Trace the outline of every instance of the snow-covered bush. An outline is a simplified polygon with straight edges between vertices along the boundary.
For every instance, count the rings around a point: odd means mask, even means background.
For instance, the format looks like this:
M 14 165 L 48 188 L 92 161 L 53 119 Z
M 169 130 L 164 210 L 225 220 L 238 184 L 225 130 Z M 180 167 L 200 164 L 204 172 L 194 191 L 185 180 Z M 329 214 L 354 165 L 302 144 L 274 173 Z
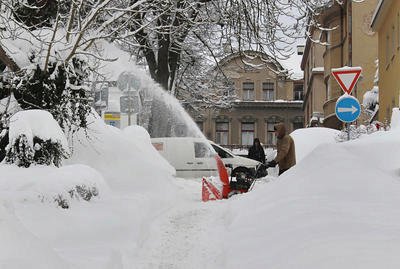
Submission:
M 102 176 L 98 171 L 88 166 L 79 164 L 68 165 L 58 168 L 51 166 L 32 166 L 28 169 L 24 169 L 11 165 L 4 165 L 0 166 L 0 190 L 2 190 L 2 200 L 9 202 L 19 202 L 32 204 L 39 203 L 54 205 L 63 208 L 69 208 L 78 202 L 88 202 L 94 199 L 106 198 L 109 192 L 109 189 Z
M 40 110 L 28 110 L 24 111 L 21 111 L 15 114 L 10 118 L 9 135 L 9 143 L 6 154 L 5 162 L 23 167 L 28 167 L 32 164 L 47 165 L 54 165 L 59 167 L 63 158 L 67 158 L 69 153 L 68 143 L 63 132 L 60 127 L 51 115 L 51 114 L 46 111 Z
M 367 110 L 372 112 L 375 111 L 375 107 L 379 102 L 379 88 L 378 86 L 374 86 L 373 88 L 365 93 L 363 97 L 363 105 L 365 108 Z
M 53 197 L 52 196 L 52 201 L 50 200 L 50 202 L 54 202 L 59 206 L 62 208 L 67 209 L 70 207 L 70 200 L 73 199 L 78 200 L 82 199 L 86 201 L 90 201 L 93 197 L 95 197 L 99 195 L 99 193 L 98 189 L 94 186 L 90 186 L 83 184 L 81 185 L 77 185 L 69 190 L 68 189 L 68 194 L 58 194 Z M 40 200 L 44 202 L 50 199 L 45 196 L 39 196 Z
M 366 92 L 363 97 L 363 101 L 362 103 L 364 108 L 363 112 L 366 114 L 369 119 L 370 123 L 376 115 L 376 114 L 379 109 L 379 88 L 378 84 L 379 80 L 379 61 L 377 60 L 375 61 L 376 69 L 374 79 L 374 85 L 372 89 L 367 91 Z

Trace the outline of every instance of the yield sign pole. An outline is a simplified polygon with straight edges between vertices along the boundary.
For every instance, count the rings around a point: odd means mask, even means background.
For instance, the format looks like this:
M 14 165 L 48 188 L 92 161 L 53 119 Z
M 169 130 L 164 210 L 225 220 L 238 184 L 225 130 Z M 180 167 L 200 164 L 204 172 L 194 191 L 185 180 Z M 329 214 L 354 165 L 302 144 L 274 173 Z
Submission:
M 348 67 L 346 66 L 341 68 L 331 69 L 332 74 L 335 78 L 342 90 L 349 95 L 350 95 L 360 76 L 362 71 L 362 67 Z M 348 140 L 350 140 L 350 123 L 347 122 L 346 125 L 347 125 L 348 133 Z M 349 112 L 347 111 L 342 111 L 346 109 L 341 107 L 340 111 L 336 111 L 336 114 L 340 113 Z M 354 110 L 351 106 L 351 114 L 352 116 L 355 112 Z M 357 115 L 356 119 L 359 116 Z
M 341 68 L 331 69 L 332 74 L 335 78 L 344 92 L 350 95 L 361 74 L 363 68 L 359 67 L 343 67 Z

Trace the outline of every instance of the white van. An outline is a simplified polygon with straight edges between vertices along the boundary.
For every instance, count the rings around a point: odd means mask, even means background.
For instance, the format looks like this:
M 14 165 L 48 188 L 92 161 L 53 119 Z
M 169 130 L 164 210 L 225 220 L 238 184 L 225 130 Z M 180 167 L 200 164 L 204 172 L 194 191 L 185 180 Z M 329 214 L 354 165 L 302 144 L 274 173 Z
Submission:
M 152 138 L 151 141 L 156 150 L 176 169 L 176 176 L 184 178 L 199 178 L 213 176 L 218 176 L 218 170 L 215 156 L 217 155 L 213 148 L 210 145 L 208 141 L 203 138 L 189 137 L 164 137 L 160 138 Z
M 238 156 L 233 153 L 228 149 L 224 148 L 221 146 L 211 141 L 209 141 L 211 145 L 219 156 L 220 156 L 225 165 L 228 169 L 228 173 L 232 175 L 232 176 L 236 176 L 238 173 L 242 173 L 248 175 L 254 175 L 256 170 L 261 163 L 258 161 L 244 157 Z

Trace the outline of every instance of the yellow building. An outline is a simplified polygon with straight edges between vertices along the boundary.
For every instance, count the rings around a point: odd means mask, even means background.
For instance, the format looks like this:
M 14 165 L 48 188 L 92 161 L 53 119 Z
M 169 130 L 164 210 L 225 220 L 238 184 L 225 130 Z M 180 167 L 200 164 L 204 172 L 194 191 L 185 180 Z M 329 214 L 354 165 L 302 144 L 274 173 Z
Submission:
M 379 120 L 383 122 L 390 121 L 392 108 L 399 106 L 400 90 L 400 81 L 399 77 L 400 67 L 400 52 L 400 1 L 396 0 L 381 0 L 377 6 L 374 15 L 371 26 L 373 30 L 378 32 L 379 64 Z
M 343 94 L 343 92 L 334 78 L 331 74 L 331 69 L 347 66 L 359 66 L 363 69 L 361 78 L 352 93 L 361 103 L 366 91 L 370 90 L 374 85 L 375 65 L 375 61 L 377 57 L 377 35 L 370 28 L 370 23 L 378 0 L 366 0 L 359 2 L 344 0 L 341 4 L 336 1 L 332 1 L 320 10 L 318 19 L 323 29 L 319 38 L 319 41 L 326 46 L 323 56 L 324 83 L 326 92 L 326 99 L 323 105 L 324 118 L 324 126 L 338 129 L 342 128 L 342 124 L 337 118 L 335 114 L 335 107 L 337 99 Z
M 227 147 L 246 146 L 252 145 L 254 138 L 259 138 L 264 145 L 270 147 L 275 146 L 274 125 L 279 122 L 283 122 L 289 132 L 304 126 L 304 115 L 302 110 L 303 102 L 303 80 L 295 80 L 290 77 L 278 61 L 272 57 L 263 53 L 254 51 L 247 51 L 243 53 L 233 53 L 220 61 L 219 65 L 222 71 L 234 84 L 234 88 L 237 99 L 232 104 L 230 109 L 212 108 L 201 110 L 193 110 L 186 106 L 187 110 L 207 138 Z
M 304 72 L 304 91 L 305 93 L 303 107 L 306 127 L 322 126 L 324 119 L 323 105 L 326 100 L 326 93 L 324 81 L 324 68 L 323 55 L 325 51 L 325 46 L 319 43 L 314 42 L 308 39 L 305 46 L 301 64 L 301 68 Z M 322 32 L 321 30 L 314 27 L 309 27 L 308 31 L 313 41 L 314 40 L 318 40 Z

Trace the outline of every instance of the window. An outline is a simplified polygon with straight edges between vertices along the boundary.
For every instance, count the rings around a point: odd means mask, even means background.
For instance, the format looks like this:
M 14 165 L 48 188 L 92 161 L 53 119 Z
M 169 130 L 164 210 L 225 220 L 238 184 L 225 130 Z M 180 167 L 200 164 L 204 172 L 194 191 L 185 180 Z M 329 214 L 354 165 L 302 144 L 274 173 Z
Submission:
M 304 126 L 302 125 L 305 125 L 301 122 L 293 122 L 293 131 L 297 129 L 303 128 Z
M 253 143 L 254 138 L 255 124 L 253 123 L 242 123 L 241 126 L 241 135 L 242 145 L 252 145 Z
M 243 100 L 246 101 L 253 101 L 254 99 L 254 82 L 243 82 Z
M 194 144 L 195 154 L 195 158 L 204 158 L 212 156 L 211 150 L 207 145 L 207 144 L 199 142 L 195 142 Z
M 294 88 L 294 94 L 293 92 L 294 100 L 303 100 L 303 86 L 301 85 L 296 85 Z
M 213 144 L 211 144 L 211 145 L 217 153 L 222 159 L 227 158 L 233 158 L 233 155 L 232 155 L 223 149 Z
M 268 101 L 273 101 L 274 99 L 274 83 L 272 82 L 265 82 L 262 84 L 263 88 L 263 100 Z
M 266 127 L 266 143 L 269 147 L 270 146 L 276 145 L 277 139 L 275 135 L 274 126 L 277 123 L 273 122 L 267 122 Z
M 196 121 L 196 124 L 200 131 L 203 132 L 203 121 Z
M 229 123 L 227 122 L 217 122 L 216 125 L 216 143 L 222 145 L 226 145 L 228 144 L 229 128 Z

